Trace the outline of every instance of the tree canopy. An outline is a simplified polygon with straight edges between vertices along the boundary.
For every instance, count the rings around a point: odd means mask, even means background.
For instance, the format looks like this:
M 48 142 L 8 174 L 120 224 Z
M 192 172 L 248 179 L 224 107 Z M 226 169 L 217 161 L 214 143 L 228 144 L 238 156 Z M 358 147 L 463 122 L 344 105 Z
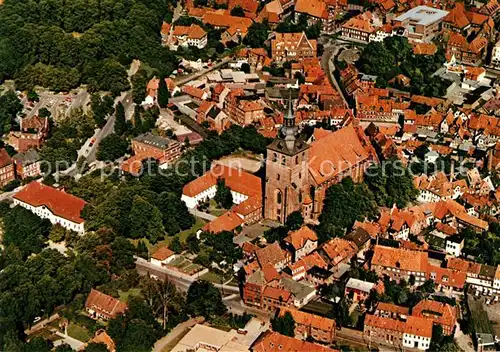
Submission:
M 110 91 L 115 95 L 129 87 L 126 70 L 133 59 L 139 59 L 154 68 L 168 74 L 175 69 L 177 61 L 174 55 L 166 48 L 161 46 L 160 30 L 164 16 L 171 12 L 172 1 L 152 2 L 148 0 L 130 0 L 126 4 L 113 0 L 103 2 L 78 0 L 70 3 L 53 0 L 39 2 L 21 1 L 6 1 L 0 9 L 0 82 L 9 78 L 15 78 L 17 86 L 23 90 L 30 90 L 35 85 L 39 84 L 58 91 L 66 91 L 77 86 L 81 83 L 86 83 L 91 91 L 102 90 Z
M 342 182 L 333 185 L 327 189 L 322 212 L 319 218 L 318 234 L 321 241 L 327 240 L 328 238 L 342 236 L 345 232 L 345 230 L 351 228 L 356 220 L 363 221 L 366 217 L 371 218 L 378 214 L 378 208 L 373 194 L 368 188 L 366 184 L 354 184 L 351 178 L 347 177 L 342 180 Z
M 445 60 L 444 51 L 440 47 L 435 55 L 414 55 L 411 46 L 406 38 L 399 36 L 386 37 L 383 42 L 370 42 L 363 51 L 360 58 L 357 63 L 358 68 L 364 73 L 378 76 L 377 82 L 377 86 L 384 88 L 389 84 L 388 82 L 398 75 L 403 74 L 411 80 L 410 87 L 398 84 L 397 82 L 391 83 L 393 87 L 403 90 L 410 90 L 411 93 L 434 97 L 444 95 L 448 84 L 441 77 L 431 75 L 440 68 Z
M 225 313 L 227 309 L 222 300 L 221 294 L 217 288 L 211 283 L 207 281 L 201 280 L 193 282 L 188 290 L 186 298 L 188 310 L 192 316 L 203 316 L 208 319 L 209 319 L 215 316 L 219 316 Z
M 113 133 L 102 139 L 102 140 L 99 144 L 97 152 L 97 159 L 103 161 L 113 161 L 123 156 L 127 152 L 128 146 L 128 142 L 124 139 L 115 133 Z
M 293 337 L 295 336 L 295 322 L 293 317 L 290 312 L 287 311 L 283 316 L 278 316 L 272 319 L 271 322 L 272 327 L 273 331 L 274 331 L 286 336 Z

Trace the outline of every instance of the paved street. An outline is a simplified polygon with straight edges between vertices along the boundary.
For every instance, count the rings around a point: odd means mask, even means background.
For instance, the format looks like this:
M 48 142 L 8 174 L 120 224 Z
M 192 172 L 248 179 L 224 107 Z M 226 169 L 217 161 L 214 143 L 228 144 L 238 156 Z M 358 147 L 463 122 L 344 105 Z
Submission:
M 214 70 L 227 64 L 232 61 L 232 57 L 226 57 L 220 62 L 211 67 L 204 69 L 193 74 L 189 76 L 176 81 L 176 85 L 180 87 L 189 82 L 197 79 Z
M 340 49 L 344 47 L 343 45 L 333 40 L 333 45 L 329 46 L 325 46 L 323 54 L 321 58 L 321 64 L 322 68 L 327 74 L 331 84 L 334 86 L 341 96 L 344 102 L 345 107 L 350 107 L 333 73 L 335 67 L 333 63 L 333 59 L 335 58 L 338 53 Z
M 211 221 L 217 218 L 217 217 L 208 213 L 202 212 L 197 210 L 193 208 L 188 208 L 188 211 L 193 215 L 208 221 Z
M 178 325 L 174 328 L 165 336 L 159 340 L 155 343 L 153 348 L 153 352 L 162 352 L 167 348 L 169 344 L 175 343 L 177 339 L 185 334 L 188 330 L 190 328 L 197 324 L 202 324 L 206 320 L 202 317 L 195 317 L 197 318 L 192 318 L 187 321 L 182 323 Z

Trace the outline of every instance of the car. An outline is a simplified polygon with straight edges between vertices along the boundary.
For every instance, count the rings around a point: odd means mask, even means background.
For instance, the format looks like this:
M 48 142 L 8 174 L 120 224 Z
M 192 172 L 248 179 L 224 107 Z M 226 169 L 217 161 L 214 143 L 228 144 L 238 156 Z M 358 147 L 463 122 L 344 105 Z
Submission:
M 491 299 L 489 299 L 486 301 L 486 305 L 490 305 L 491 303 Z
M 33 321 L 33 323 L 36 323 L 40 321 L 41 319 L 41 317 L 37 316 L 39 317 L 35 317 Z

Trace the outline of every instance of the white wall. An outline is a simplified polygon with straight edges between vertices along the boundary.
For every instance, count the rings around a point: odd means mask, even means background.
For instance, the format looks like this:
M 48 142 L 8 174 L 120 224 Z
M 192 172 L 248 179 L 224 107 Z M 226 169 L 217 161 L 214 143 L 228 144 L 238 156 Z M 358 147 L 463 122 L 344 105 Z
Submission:
M 30 211 L 34 214 L 41 218 L 49 220 L 52 224 L 58 224 L 67 229 L 80 233 L 84 233 L 84 223 L 76 223 L 61 217 L 56 216 L 51 210 L 44 206 L 34 207 L 27 203 L 25 203 L 14 198 L 13 201 L 14 205 L 18 205 L 23 207 Z
M 425 350 L 429 348 L 430 344 L 430 338 L 413 335 L 412 335 L 405 333 L 403 336 L 403 346 L 406 347 L 411 348 L 415 348 L 415 346 L 420 350 Z

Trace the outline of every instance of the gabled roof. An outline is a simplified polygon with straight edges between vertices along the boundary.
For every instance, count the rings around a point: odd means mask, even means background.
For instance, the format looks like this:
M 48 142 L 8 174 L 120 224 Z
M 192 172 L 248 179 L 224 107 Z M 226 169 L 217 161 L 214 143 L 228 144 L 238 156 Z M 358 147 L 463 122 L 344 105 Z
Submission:
M 321 345 L 305 341 L 282 335 L 276 332 L 267 331 L 257 340 L 253 346 L 253 352 L 297 352 L 301 351 L 314 352 L 330 352 L 337 351 Z
M 310 149 L 310 153 L 309 172 L 317 184 L 321 184 L 348 169 L 366 160 L 370 157 L 372 149 L 368 142 L 360 137 L 354 126 L 349 125 L 322 138 L 312 143 Z
M 289 235 L 283 240 L 289 243 L 297 250 L 301 248 L 305 245 L 308 240 L 313 242 L 319 240 L 315 232 L 307 226 L 302 226 L 300 229 L 289 233 Z
M 295 3 L 295 12 L 300 13 L 304 13 L 317 18 L 328 18 L 328 13 L 327 6 L 325 2 L 321 0 L 297 0 Z
M 405 328 L 405 322 L 395 319 L 388 318 L 367 314 L 364 321 L 364 325 L 381 329 L 394 331 L 399 333 L 403 333 Z
M 4 167 L 12 164 L 12 160 L 5 148 L 1 148 L 0 151 L 0 168 L 2 168 Z
M 278 263 L 285 260 L 285 251 L 279 246 L 278 242 L 273 242 L 275 243 L 269 244 L 265 248 L 261 248 L 255 252 L 258 261 L 261 267 L 263 267 L 269 264 L 273 266 Z
M 83 223 L 84 221 L 80 214 L 84 207 L 87 203 L 84 200 L 60 190 L 43 184 L 36 181 L 32 181 L 23 189 L 14 195 L 14 198 L 30 205 L 34 207 L 45 206 L 55 215 L 66 219 L 76 223 Z
M 404 332 L 411 335 L 429 338 L 433 337 L 432 336 L 432 327 L 433 325 L 432 320 L 413 316 L 409 316 L 407 319 Z
M 427 272 L 428 254 L 425 252 L 417 251 L 413 251 L 396 248 L 377 245 L 374 249 L 373 259 L 372 257 L 371 265 L 379 265 L 384 267 L 397 268 L 402 270 L 418 272 Z
M 330 332 L 335 330 L 336 324 L 334 320 L 323 317 L 313 314 L 305 312 L 300 311 L 292 308 L 281 308 L 278 316 L 284 316 L 288 311 L 292 316 L 297 325 L 301 325 L 310 326 L 317 329 Z
M 431 319 L 434 323 L 439 324 L 445 325 L 453 327 L 456 323 L 457 312 L 456 308 L 448 304 L 430 300 L 428 299 L 424 299 L 418 303 L 412 310 L 412 315 L 420 317 L 427 317 Z
M 113 297 L 94 289 L 92 289 L 85 303 L 85 307 L 89 309 L 102 311 L 111 316 L 115 316 L 119 314 L 124 313 L 127 308 L 127 305 L 119 300 Z
M 153 253 L 151 257 L 157 260 L 162 261 L 174 255 L 175 253 L 166 246 L 164 246 L 162 247 Z
M 240 226 L 245 222 L 238 215 L 231 211 L 229 211 L 211 221 L 203 226 L 202 230 L 208 232 L 216 234 L 225 231 L 231 231 L 235 230 L 239 226 Z

